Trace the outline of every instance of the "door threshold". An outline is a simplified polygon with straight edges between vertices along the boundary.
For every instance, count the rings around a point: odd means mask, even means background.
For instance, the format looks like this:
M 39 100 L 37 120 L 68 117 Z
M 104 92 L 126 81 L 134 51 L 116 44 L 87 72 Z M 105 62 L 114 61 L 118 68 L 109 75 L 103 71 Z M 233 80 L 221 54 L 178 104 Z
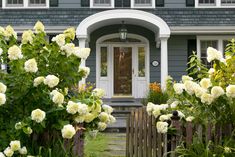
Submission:
M 134 97 L 130 95 L 131 96 L 127 95 L 115 95 L 110 98 L 121 98 L 119 99 L 124 98 L 130 98 L 134 99 Z

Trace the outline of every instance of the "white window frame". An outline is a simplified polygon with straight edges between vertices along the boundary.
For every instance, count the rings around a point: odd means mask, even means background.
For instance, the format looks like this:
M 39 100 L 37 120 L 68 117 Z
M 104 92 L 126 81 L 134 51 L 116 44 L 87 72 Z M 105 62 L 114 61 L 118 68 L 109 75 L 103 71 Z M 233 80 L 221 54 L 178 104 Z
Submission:
M 201 41 L 206 40 L 216 40 L 218 44 L 217 47 L 218 47 L 218 51 L 222 52 L 224 56 L 223 43 L 223 41 L 226 40 L 232 40 L 230 39 L 235 38 L 235 36 L 197 36 L 197 55 L 200 59 L 201 57 Z
M 114 0 L 111 0 L 111 5 L 110 6 L 108 5 L 97 5 L 99 6 L 95 5 L 94 4 L 94 0 L 90 0 L 90 8 L 114 8 L 115 7 L 114 4 Z
M 211 5 L 205 4 L 206 5 L 200 4 L 199 5 L 199 0 L 195 0 L 195 8 L 235 8 L 235 3 L 230 5 L 223 5 L 221 2 L 221 0 L 215 0 L 215 5 Z
M 150 5 L 137 4 L 136 6 L 135 1 L 136 0 L 131 0 L 131 8 L 155 8 L 155 2 L 157 1 L 153 0 L 152 0 L 152 4 Z
M 40 6 L 33 5 L 35 6 L 30 6 L 29 3 L 30 0 L 23 0 L 23 4 L 22 8 L 21 6 L 7 6 L 7 0 L 2 0 L 2 8 L 5 9 L 45 9 L 49 8 L 49 6 L 50 0 L 46 0 L 46 5 L 44 6 L 38 5 Z

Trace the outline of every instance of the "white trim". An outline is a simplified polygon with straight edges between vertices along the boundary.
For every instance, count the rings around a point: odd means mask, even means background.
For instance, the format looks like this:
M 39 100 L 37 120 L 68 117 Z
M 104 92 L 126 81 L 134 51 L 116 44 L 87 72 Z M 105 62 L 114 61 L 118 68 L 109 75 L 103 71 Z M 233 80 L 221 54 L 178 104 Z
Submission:
M 90 8 L 108 8 L 106 9 L 110 8 L 114 8 L 114 6 L 115 8 L 114 3 L 115 5 L 114 0 L 109 0 L 111 1 L 111 5 L 97 5 L 99 6 L 95 5 L 94 4 L 94 0 L 90 0 Z
M 137 87 L 137 83 L 138 81 L 142 81 L 146 82 L 146 87 L 147 89 L 150 79 L 150 72 L 149 65 L 150 67 L 149 58 L 150 53 L 149 40 L 144 37 L 139 35 L 133 34 L 128 34 L 128 37 L 133 38 L 135 38 L 140 40 L 143 42 L 137 43 L 117 43 L 119 42 L 113 43 L 103 43 L 103 41 L 107 39 L 119 37 L 119 33 L 114 33 L 116 34 L 111 34 L 100 37 L 96 42 L 96 83 L 98 87 L 102 86 L 100 81 L 105 81 L 107 82 L 106 87 L 109 89 L 106 89 L 106 98 L 110 98 L 114 96 L 114 84 L 113 57 L 113 47 L 131 47 L 132 49 L 132 69 L 134 69 L 134 74 L 132 74 L 132 96 L 139 99 L 139 95 Z M 140 47 L 145 47 L 146 58 L 145 56 L 145 64 L 146 68 L 145 79 L 141 78 L 139 79 L 137 74 L 138 68 L 138 63 L 136 63 L 138 58 L 137 48 Z M 107 77 L 100 77 L 100 47 L 108 47 L 108 72 Z
M 235 34 L 235 27 L 233 26 L 182 26 L 184 27 L 180 26 L 172 26 L 174 27 L 170 27 L 172 35 L 173 34 L 196 34 L 194 35 L 201 34 Z
M 166 80 L 168 76 L 168 38 L 164 37 L 165 38 L 160 38 L 161 44 L 161 87 L 164 91 L 166 88 Z
M 152 4 L 150 5 L 139 4 L 135 4 L 135 0 L 131 0 L 131 8 L 155 8 L 155 1 L 157 0 L 151 0 Z
M 30 0 L 23 0 L 23 6 L 7 6 L 7 0 L 2 0 L 2 8 L 5 9 L 48 9 L 50 5 L 50 0 L 46 0 L 46 5 L 44 6 L 40 6 L 42 5 L 36 6 L 37 5 L 33 6 L 30 6 L 29 3 Z
M 159 34 L 159 37 L 169 37 L 171 32 L 169 27 L 166 22 L 159 17 L 153 14 L 143 11 L 139 10 L 125 9 L 117 9 L 113 10 L 110 10 L 97 13 L 90 16 L 85 19 L 81 22 L 77 28 L 76 33 L 78 37 L 88 38 L 90 32 L 94 30 L 103 26 L 105 26 L 113 24 L 120 24 L 122 20 L 126 20 L 127 24 L 131 24 L 144 26 L 149 29 L 153 31 L 154 33 Z
M 229 40 L 235 37 L 235 36 L 230 36 L 232 35 L 228 36 L 221 36 L 215 35 L 217 36 L 197 36 L 197 54 L 200 59 L 201 57 L 201 41 L 206 40 L 214 40 L 218 41 L 218 46 L 217 44 L 218 48 L 218 52 L 219 51 L 223 53 L 224 53 L 223 50 L 223 41 L 225 40 Z
M 229 5 L 223 5 L 221 2 L 221 0 L 215 0 L 215 5 L 210 4 L 212 5 L 208 4 L 199 4 L 199 0 L 195 0 L 195 8 L 235 8 L 235 2 L 233 5 L 232 3 Z

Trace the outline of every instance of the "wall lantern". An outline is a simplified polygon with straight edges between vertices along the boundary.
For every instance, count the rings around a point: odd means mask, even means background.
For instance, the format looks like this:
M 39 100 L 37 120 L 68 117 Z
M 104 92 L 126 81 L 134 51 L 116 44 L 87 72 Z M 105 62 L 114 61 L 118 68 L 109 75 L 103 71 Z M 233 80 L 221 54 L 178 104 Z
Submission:
M 124 24 L 124 21 L 122 21 L 122 25 L 120 29 L 119 30 L 119 35 L 121 40 L 126 40 L 127 38 L 127 34 L 128 32 Z

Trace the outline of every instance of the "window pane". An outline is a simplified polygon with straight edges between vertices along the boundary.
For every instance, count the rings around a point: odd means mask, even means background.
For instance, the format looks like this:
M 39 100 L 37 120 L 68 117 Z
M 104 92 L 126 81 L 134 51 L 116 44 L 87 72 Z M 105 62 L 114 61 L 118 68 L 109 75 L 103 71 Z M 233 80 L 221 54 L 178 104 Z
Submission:
M 235 0 L 221 0 L 221 4 L 224 5 L 229 5 L 233 4 L 234 5 L 235 4 Z
M 207 49 L 208 47 L 212 47 L 216 49 L 218 49 L 218 41 L 216 40 L 202 40 L 200 41 L 201 47 L 201 57 L 202 63 L 206 65 L 208 68 L 212 67 L 211 63 L 208 63 L 207 60 Z
M 215 4 L 215 0 L 199 0 L 199 4 Z
M 135 0 L 135 4 L 151 4 L 152 2 L 152 0 Z
M 105 6 L 103 5 L 107 6 L 105 5 L 110 6 L 111 4 L 111 0 L 95 0 L 93 1 L 94 5 L 97 5 L 100 6 L 98 5 Z
M 101 65 L 100 70 L 101 68 L 100 76 L 103 77 L 107 77 L 107 56 L 108 58 L 107 51 L 107 47 L 101 47 L 101 60 L 100 67 Z
M 143 47 L 139 47 L 138 50 L 138 76 L 141 77 L 145 77 L 145 48 Z
M 46 6 L 46 0 L 30 0 L 29 2 L 29 6 Z
M 23 0 L 7 0 L 6 2 L 8 3 L 5 5 L 9 6 L 13 6 L 11 7 L 18 6 L 23 6 Z

